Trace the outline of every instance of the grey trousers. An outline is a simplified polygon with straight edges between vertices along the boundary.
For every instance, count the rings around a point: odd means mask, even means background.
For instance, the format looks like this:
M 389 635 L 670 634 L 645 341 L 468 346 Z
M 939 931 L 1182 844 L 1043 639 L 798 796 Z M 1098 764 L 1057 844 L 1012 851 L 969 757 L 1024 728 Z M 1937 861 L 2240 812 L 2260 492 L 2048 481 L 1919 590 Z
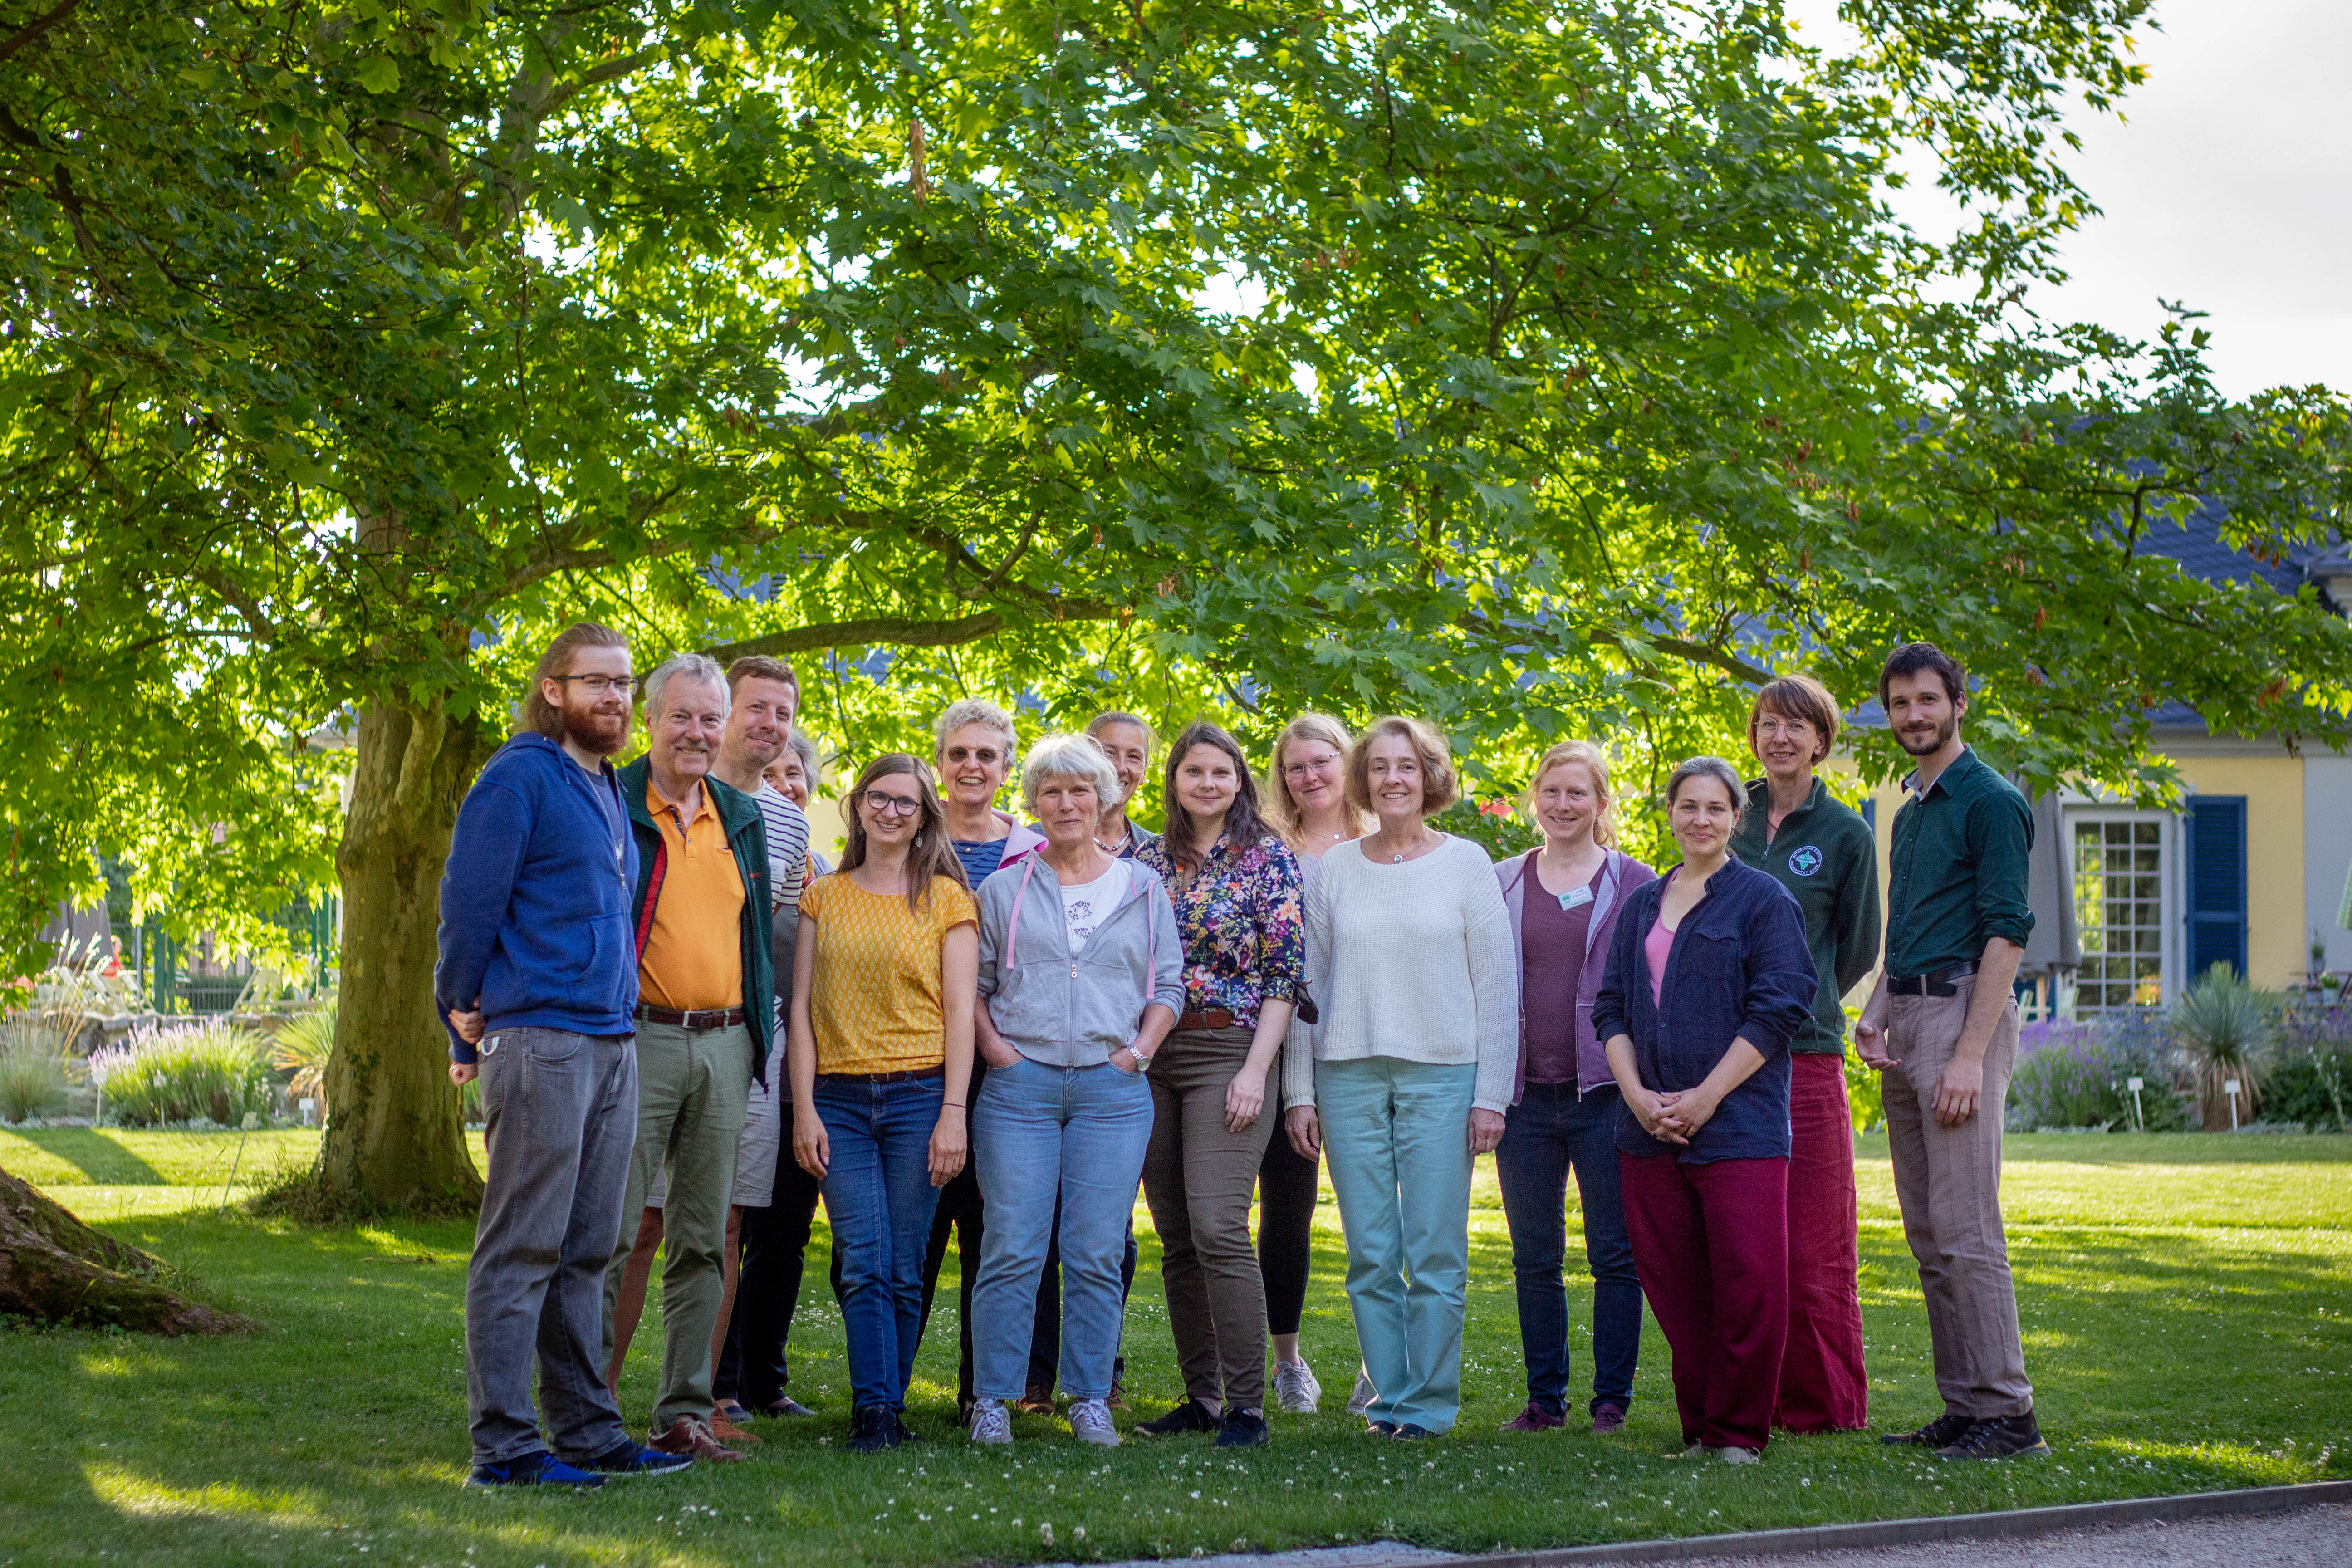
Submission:
M 629 1164 L 623 1212 L 630 1220 L 610 1254 L 604 1290 L 604 1361 L 609 1362 L 620 1283 L 647 1192 L 658 1172 L 669 1173 L 664 1207 L 662 1295 L 664 1357 L 651 1430 L 658 1432 L 687 1416 L 708 1417 L 713 1410 L 711 1346 L 724 1290 L 722 1259 L 738 1150 L 747 1115 L 751 1071 L 751 1041 L 745 1025 L 694 1031 L 646 1020 L 635 1038 L 638 1068 L 636 1136 Z
M 475 1463 L 496 1464 L 545 1449 L 531 1400 L 531 1363 L 538 1362 L 540 1398 L 555 1453 L 572 1461 L 590 1459 L 626 1441 L 621 1417 L 603 1377 L 604 1273 L 622 1231 L 623 1199 L 638 1107 L 635 1061 L 628 1036 L 596 1037 L 534 1026 L 495 1031 L 481 1043 L 479 1085 L 486 1120 L 488 1172 L 467 1283 L 466 1329 L 469 1415 Z
M 1881 1075 L 1895 1184 L 1908 1242 L 1917 1265 L 1929 1323 L 1936 1380 L 1948 1413 L 1979 1420 L 2023 1414 L 2032 1408 L 2032 1390 L 2026 1374 L 1999 1195 L 2005 1100 L 2018 1049 L 2019 1020 L 2014 1000 L 2009 1003 L 1986 1053 L 1979 1109 L 1958 1127 L 1941 1127 L 1932 1110 L 1937 1084 L 1958 1047 L 1976 982 L 1966 976 L 1952 997 L 1890 996 L 1889 1047 L 1898 1065 Z

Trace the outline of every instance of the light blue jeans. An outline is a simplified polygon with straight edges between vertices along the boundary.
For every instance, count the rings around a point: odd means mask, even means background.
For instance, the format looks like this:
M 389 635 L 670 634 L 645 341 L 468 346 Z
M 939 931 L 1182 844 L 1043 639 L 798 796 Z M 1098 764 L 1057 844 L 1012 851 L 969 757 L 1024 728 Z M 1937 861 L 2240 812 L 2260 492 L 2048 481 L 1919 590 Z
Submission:
M 1317 1098 L 1333 1189 L 1340 1210 L 1348 1254 L 1347 1285 L 1365 1369 L 1378 1394 L 1365 1415 L 1442 1434 L 1458 1418 L 1467 1265 L 1468 1202 L 1473 1168 L 1467 1136 L 1477 1069 L 1475 1065 L 1427 1064 L 1376 1058 L 1317 1063 Z
M 1155 1111 L 1147 1080 L 1108 1063 L 1086 1068 L 1050 1067 L 1024 1058 L 1013 1067 L 988 1071 L 973 1110 L 972 1145 L 987 1219 L 971 1310 L 977 1396 L 1013 1401 L 1025 1394 L 1040 1275 L 1052 1240 L 1059 1194 L 1063 1325 L 1059 1380 L 1073 1399 L 1105 1398 L 1112 1383 L 1123 1321 L 1122 1258 Z

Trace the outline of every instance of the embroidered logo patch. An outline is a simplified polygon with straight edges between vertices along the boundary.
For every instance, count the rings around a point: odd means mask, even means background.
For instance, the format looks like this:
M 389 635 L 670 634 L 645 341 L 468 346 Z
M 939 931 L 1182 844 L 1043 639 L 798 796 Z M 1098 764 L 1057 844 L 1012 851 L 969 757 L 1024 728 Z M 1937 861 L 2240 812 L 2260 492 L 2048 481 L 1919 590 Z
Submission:
M 1822 855 L 1817 847 L 1808 845 L 1794 850 L 1790 856 L 1789 866 L 1793 874 L 1803 877 L 1810 877 L 1818 871 L 1822 862 Z

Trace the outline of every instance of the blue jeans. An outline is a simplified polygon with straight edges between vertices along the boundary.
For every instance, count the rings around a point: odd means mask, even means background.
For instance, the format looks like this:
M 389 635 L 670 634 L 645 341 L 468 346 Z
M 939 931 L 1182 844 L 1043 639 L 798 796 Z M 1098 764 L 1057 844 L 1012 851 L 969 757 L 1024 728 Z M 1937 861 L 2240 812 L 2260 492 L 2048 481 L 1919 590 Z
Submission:
M 835 1248 L 842 1260 L 842 1303 L 855 1409 L 902 1410 L 922 1333 L 922 1263 L 938 1195 L 929 1172 L 929 1143 L 941 1111 L 943 1079 L 935 1078 L 877 1084 L 818 1075 L 813 1097 L 830 1144 L 830 1161 L 822 1189 Z
M 1378 1393 L 1365 1413 L 1369 1419 L 1413 1424 L 1433 1434 L 1450 1430 L 1458 1416 L 1466 1280 L 1468 1210 L 1473 1163 L 1467 1141 L 1477 1066 L 1429 1064 L 1377 1057 L 1317 1063 L 1317 1093 L 1330 1178 L 1341 1214 L 1348 1251 L 1347 1285 L 1365 1369 Z
M 637 1113 L 637 1065 L 630 1036 L 593 1037 L 541 1026 L 493 1030 L 481 1045 L 479 1079 L 488 1156 L 486 1186 L 467 1274 L 465 1310 L 468 1400 L 475 1463 L 498 1464 L 545 1449 L 531 1398 L 534 1361 L 550 1437 L 557 1455 L 576 1462 L 592 1458 L 626 1441 L 620 1414 L 604 1378 L 604 1274 L 619 1237 Z
M 1629 1409 L 1641 1336 L 1643 1299 L 1625 1215 L 1614 1131 L 1622 1099 L 1614 1086 L 1603 1086 L 1580 1097 L 1575 1084 L 1528 1084 L 1521 1102 L 1510 1109 L 1496 1158 L 1503 1201 L 1512 1240 L 1517 1309 L 1530 1403 L 1554 1415 L 1565 1415 L 1570 1368 L 1568 1301 L 1563 1279 L 1566 1188 L 1571 1170 L 1578 1184 L 1588 1267 L 1594 1280 L 1592 1397 L 1590 1409 L 1605 1403 Z
M 1103 1398 L 1109 1393 L 1123 1320 L 1122 1255 L 1154 1118 L 1151 1092 L 1145 1079 L 1107 1063 L 1085 1068 L 1051 1067 L 1024 1058 L 1012 1067 L 991 1069 L 974 1109 L 973 1143 L 978 1152 L 978 1176 L 987 1215 L 972 1310 L 976 1394 L 981 1397 L 1017 1401 L 1025 1393 L 1040 1277 L 1055 1231 L 1057 1197 L 1063 1310 L 1060 1381 L 1073 1399 Z

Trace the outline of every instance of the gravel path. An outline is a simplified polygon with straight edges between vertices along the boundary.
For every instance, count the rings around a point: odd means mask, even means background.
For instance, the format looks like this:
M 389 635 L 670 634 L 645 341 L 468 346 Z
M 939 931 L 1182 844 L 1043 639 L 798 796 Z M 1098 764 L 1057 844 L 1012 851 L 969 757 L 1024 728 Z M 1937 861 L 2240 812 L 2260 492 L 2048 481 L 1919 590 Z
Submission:
M 2352 1506 L 2321 1505 L 2274 1514 L 2076 1530 L 2021 1539 L 1933 1543 L 1792 1555 L 1689 1559 L 1683 1568 L 2137 1568 L 2145 1563 L 2183 1568 L 2345 1568 L 2352 1564 Z

